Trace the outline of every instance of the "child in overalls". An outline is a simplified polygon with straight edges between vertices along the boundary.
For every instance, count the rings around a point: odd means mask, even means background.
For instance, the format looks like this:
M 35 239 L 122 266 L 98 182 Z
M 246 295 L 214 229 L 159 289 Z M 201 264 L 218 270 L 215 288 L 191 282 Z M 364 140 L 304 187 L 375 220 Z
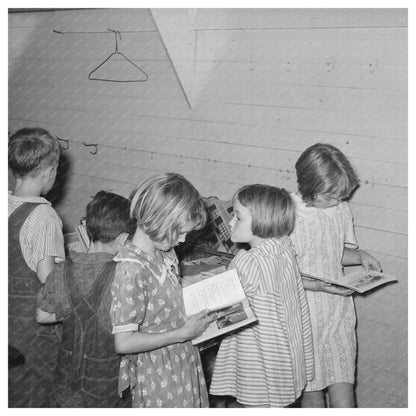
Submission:
M 16 180 L 15 188 L 8 196 L 8 225 L 9 229 L 8 246 L 8 328 L 9 346 L 19 351 L 24 357 L 24 362 L 9 369 L 9 407 L 45 407 L 49 405 L 48 396 L 54 375 L 59 341 L 55 325 L 43 327 L 35 321 L 36 295 L 54 266 L 56 259 L 63 260 L 65 256 L 61 220 L 49 202 L 41 196 L 47 194 L 51 189 L 55 180 L 60 152 L 59 143 L 47 130 L 40 128 L 23 128 L 10 137 L 8 149 L 8 160 L 10 169 Z
M 38 295 L 37 318 L 40 323 L 63 322 L 63 336 L 58 355 L 58 361 L 54 387 L 54 396 L 58 407 L 131 407 L 130 395 L 120 398 L 118 394 L 118 381 L 121 356 L 115 352 L 110 313 L 112 299 L 111 284 L 114 278 L 115 263 L 112 259 L 125 242 L 127 235 L 135 231 L 135 221 L 129 217 L 129 203 L 128 199 L 110 192 L 100 191 L 87 206 L 86 215 L 86 229 L 91 242 L 88 253 L 70 251 L 66 261 L 56 266 Z

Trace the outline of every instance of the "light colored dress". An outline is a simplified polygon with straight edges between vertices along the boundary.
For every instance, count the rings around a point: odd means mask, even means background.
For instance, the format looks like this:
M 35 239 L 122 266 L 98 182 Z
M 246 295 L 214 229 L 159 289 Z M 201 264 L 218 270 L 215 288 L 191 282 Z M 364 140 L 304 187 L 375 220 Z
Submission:
M 322 292 L 306 291 L 310 312 L 313 334 L 315 362 L 315 379 L 307 385 L 306 391 L 314 391 L 321 390 L 332 384 L 341 382 L 354 383 L 354 379 L 356 356 L 356 318 L 353 297 L 330 294 Z M 291 194 L 296 206 L 296 225 L 291 237 L 295 247 L 299 268 L 302 272 L 334 280 L 343 279 L 342 259 L 345 245 L 355 249 L 357 245 L 354 229 L 352 213 L 347 202 L 340 202 L 337 206 L 325 209 L 320 209 L 307 206 L 297 194 Z
M 111 308 L 111 317 L 113 325 L 113 333 L 136 331 L 151 333 L 162 333 L 181 327 L 185 321 L 185 316 L 182 293 L 182 288 L 178 279 L 178 261 L 174 251 L 162 252 L 163 263 L 158 263 L 155 259 L 129 242 L 114 259 L 118 263 L 112 289 L 113 300 Z M 177 407 L 208 407 L 208 395 L 198 349 L 190 341 L 171 345 L 143 353 L 124 355 L 120 367 L 119 394 L 130 386 L 132 393 L 132 407 L 172 408 Z
M 295 254 L 288 236 L 280 239 L 266 239 L 258 246 L 247 251 L 240 251 L 230 264 L 230 268 L 236 268 L 246 295 L 259 322 L 227 337 L 222 341 L 216 360 L 210 390 L 210 394 L 235 396 L 239 403 L 250 406 L 283 407 L 292 403 L 299 397 L 306 384 L 313 376 L 313 358 L 312 337 L 307 302 L 301 279 L 296 265 Z

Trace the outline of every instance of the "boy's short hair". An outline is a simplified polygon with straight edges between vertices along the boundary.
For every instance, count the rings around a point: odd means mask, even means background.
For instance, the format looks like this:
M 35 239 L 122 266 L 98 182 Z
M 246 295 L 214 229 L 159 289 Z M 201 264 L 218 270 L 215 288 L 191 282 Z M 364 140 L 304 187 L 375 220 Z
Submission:
M 249 209 L 252 217 L 252 223 L 251 230 L 254 236 L 265 238 L 279 238 L 283 236 L 288 235 L 292 232 L 295 224 L 295 206 L 290 195 L 285 189 L 267 185 L 257 184 L 244 186 L 239 189 L 234 196 L 233 201 L 238 200 L 240 204 Z
M 132 234 L 135 230 L 135 221 L 129 215 L 130 204 L 128 199 L 120 195 L 105 191 L 99 191 L 88 204 L 86 210 L 86 227 L 88 235 L 92 242 L 99 241 L 103 243 L 107 243 L 113 241 L 122 233 Z
M 182 175 L 174 173 L 164 173 L 153 176 L 147 179 L 137 188 L 131 193 L 131 216 L 135 217 L 137 221 L 137 226 L 141 228 L 149 237 L 154 242 L 166 242 L 173 244 L 182 232 L 183 228 L 190 224 L 194 225 L 194 230 L 203 228 L 207 219 L 207 215 L 203 201 L 199 193 L 193 185 L 185 178 Z
M 297 177 L 298 189 L 304 201 L 309 202 L 313 201 L 318 194 L 338 197 L 340 199 L 345 199 L 349 197 L 354 190 L 359 184 L 359 179 L 357 174 L 345 155 L 339 149 L 332 145 L 328 144 L 317 143 L 305 150 L 298 159 L 295 165 Z
M 46 129 L 37 127 L 33 128 L 23 128 L 17 131 L 10 137 L 8 147 L 8 163 L 13 175 L 17 178 L 23 178 L 27 176 L 36 176 L 41 170 L 58 163 L 60 152 L 60 146 L 58 140 L 49 133 Z

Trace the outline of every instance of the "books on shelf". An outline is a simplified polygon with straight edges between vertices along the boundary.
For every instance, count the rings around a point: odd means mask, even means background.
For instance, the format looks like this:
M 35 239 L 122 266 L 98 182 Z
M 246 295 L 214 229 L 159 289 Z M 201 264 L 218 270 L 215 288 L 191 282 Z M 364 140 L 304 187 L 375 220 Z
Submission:
M 198 344 L 242 327 L 254 322 L 257 320 L 249 304 L 236 271 L 237 270 L 233 269 L 216 275 L 185 287 L 184 286 L 183 293 L 186 315 L 189 316 L 196 314 L 205 309 L 216 313 L 217 317 L 208 327 L 203 334 L 192 341 L 194 345 Z
M 311 279 L 319 280 L 332 285 L 336 285 L 350 289 L 361 294 L 373 289 L 381 286 L 388 283 L 395 282 L 398 280 L 396 277 L 380 272 L 370 270 L 370 271 L 361 270 L 359 271 L 350 273 L 346 275 L 341 279 L 335 281 L 335 280 L 326 279 L 321 277 L 308 274 L 301 272 L 302 277 L 306 278 Z
M 75 230 L 79 240 L 80 241 L 83 252 L 88 252 L 89 247 L 90 245 L 90 241 L 86 228 L 86 223 L 85 219 L 82 219 L 79 225 L 76 226 Z

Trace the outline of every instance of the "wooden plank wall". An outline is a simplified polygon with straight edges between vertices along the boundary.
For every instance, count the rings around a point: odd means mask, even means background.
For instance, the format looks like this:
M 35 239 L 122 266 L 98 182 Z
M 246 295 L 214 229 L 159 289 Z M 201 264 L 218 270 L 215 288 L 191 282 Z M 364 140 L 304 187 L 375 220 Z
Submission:
M 127 196 L 136 184 L 158 171 L 176 171 L 188 177 L 205 196 L 215 195 L 228 200 L 240 185 L 257 182 L 273 184 L 295 191 L 294 163 L 302 150 L 318 141 L 334 144 L 347 154 L 360 173 L 361 184 L 352 201 L 359 243 L 382 261 L 385 271 L 396 274 L 401 282 L 368 295 L 357 297 L 359 352 L 357 376 L 357 401 L 359 407 L 407 407 L 407 9 L 200 9 L 195 17 L 196 53 L 193 109 L 189 108 L 148 9 L 88 10 L 9 14 L 9 132 L 24 126 L 40 125 L 69 142 L 69 149 L 64 151 L 61 178 L 53 199 L 67 231 L 73 230 L 91 196 L 101 189 L 111 190 Z M 107 28 L 122 31 L 118 49 L 149 75 L 149 81 L 142 83 L 114 83 L 88 80 L 88 73 L 114 51 L 114 36 Z M 83 143 L 98 144 L 98 152 L 94 156 Z

